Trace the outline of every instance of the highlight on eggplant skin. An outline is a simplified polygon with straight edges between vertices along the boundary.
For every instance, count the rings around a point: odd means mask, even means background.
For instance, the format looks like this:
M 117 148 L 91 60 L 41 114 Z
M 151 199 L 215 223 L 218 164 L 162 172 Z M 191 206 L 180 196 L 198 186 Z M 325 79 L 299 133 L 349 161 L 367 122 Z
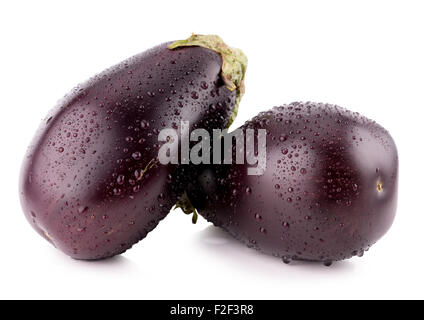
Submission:
M 318 261 L 328 265 L 335 261 L 363 255 L 371 246 L 387 232 L 394 220 L 397 205 L 398 173 L 398 157 L 395 143 L 387 131 L 376 123 L 360 115 L 334 105 L 308 102 L 304 103 L 296 102 L 261 113 L 250 121 L 246 122 L 242 129 L 267 129 L 267 165 L 265 173 L 260 176 L 248 176 L 247 165 L 205 165 L 197 168 L 195 176 L 190 178 L 187 187 L 188 198 L 201 215 L 211 222 L 227 231 L 250 247 L 280 258 L 286 263 L 295 260 Z
M 110 257 L 125 251 L 145 236 L 166 216 L 179 196 L 171 191 L 172 167 L 162 165 L 156 160 L 161 143 L 157 142 L 159 131 L 164 128 L 178 129 L 182 120 L 189 121 L 191 128 L 225 128 L 235 113 L 235 101 L 241 97 L 240 87 L 244 76 L 245 64 L 235 90 L 230 90 L 222 78 L 223 57 L 216 51 L 200 46 L 179 46 L 173 49 L 168 48 L 174 43 L 168 42 L 126 60 L 94 77 L 76 88 L 61 100 L 41 125 L 29 148 L 21 170 L 20 191 L 22 208 L 32 227 L 43 237 L 72 258 L 90 260 Z M 214 43 L 221 39 L 212 35 Z

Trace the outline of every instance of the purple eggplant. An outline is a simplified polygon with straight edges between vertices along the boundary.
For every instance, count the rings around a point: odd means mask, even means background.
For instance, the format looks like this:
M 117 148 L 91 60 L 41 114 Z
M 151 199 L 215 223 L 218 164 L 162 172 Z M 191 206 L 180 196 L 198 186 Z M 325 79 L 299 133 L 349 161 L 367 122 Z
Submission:
M 227 47 L 218 36 L 193 35 L 189 39 L 160 45 L 120 63 L 95 76 L 75 89 L 61 100 L 45 119 L 29 148 L 22 167 L 20 186 L 21 201 L 24 213 L 35 230 L 55 246 L 71 257 L 78 259 L 100 259 L 120 254 L 145 237 L 167 214 L 175 203 L 178 195 L 171 191 L 173 165 L 163 165 L 158 162 L 158 151 L 161 145 L 158 141 L 158 134 L 162 128 L 179 129 L 182 120 L 189 121 L 190 128 L 223 128 L 229 125 L 236 115 L 238 104 L 243 93 L 243 82 L 247 61 L 241 51 Z
M 387 131 L 376 123 L 360 115 L 334 105 L 311 103 L 307 102 L 284 105 L 262 113 L 241 127 L 244 133 L 248 129 L 265 129 L 267 133 L 266 140 L 266 169 L 263 175 L 247 175 L 248 164 L 206 165 L 198 167 L 196 177 L 191 177 L 187 187 L 186 210 L 195 207 L 202 216 L 225 230 L 248 246 L 283 259 L 287 263 L 293 260 L 320 261 L 328 265 L 335 261 L 361 255 L 388 231 L 395 217 L 398 190 L 398 157 L 395 143 Z

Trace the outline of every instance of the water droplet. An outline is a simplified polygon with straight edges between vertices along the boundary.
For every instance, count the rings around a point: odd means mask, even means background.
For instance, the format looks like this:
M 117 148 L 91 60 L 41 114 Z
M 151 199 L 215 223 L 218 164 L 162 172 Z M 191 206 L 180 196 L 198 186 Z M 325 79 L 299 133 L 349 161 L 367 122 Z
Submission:
M 149 122 L 145 120 L 142 120 L 140 123 L 140 127 L 143 129 L 145 129 L 149 127 Z
M 246 194 L 250 195 L 252 193 L 252 189 L 250 187 L 246 187 L 245 191 L 246 193 Z
M 198 99 L 199 97 L 198 93 L 194 91 L 191 93 L 191 98 L 194 99 Z
M 56 150 L 60 153 L 64 152 L 64 148 L 62 147 L 60 147 Z
M 288 228 L 290 227 L 290 224 L 288 222 L 284 222 L 282 223 L 283 227 Z
M 125 180 L 125 176 L 123 175 L 118 175 L 117 179 L 117 183 L 120 185 L 121 185 L 123 184 Z
M 330 260 L 324 262 L 324 266 L 329 267 L 331 266 L 333 262 Z
M 259 221 L 260 220 L 262 220 L 262 218 L 260 214 L 257 213 L 254 215 L 255 219 Z
M 138 160 L 140 160 L 142 156 L 141 152 L 137 151 L 132 154 L 133 159 L 137 161 Z
M 266 234 L 267 232 L 267 230 L 265 228 L 261 227 L 260 226 L 259 230 L 262 234 Z
M 292 262 L 292 258 L 289 256 L 283 256 L 282 259 L 283 263 L 286 264 L 290 264 Z
M 79 208 L 78 211 L 80 214 L 86 214 L 89 208 L 87 206 L 83 206 Z
M 307 171 L 305 168 L 301 168 L 300 173 L 304 175 L 305 173 L 306 175 Z
M 142 173 L 138 170 L 135 170 L 134 175 L 137 180 L 140 178 L 141 174 Z

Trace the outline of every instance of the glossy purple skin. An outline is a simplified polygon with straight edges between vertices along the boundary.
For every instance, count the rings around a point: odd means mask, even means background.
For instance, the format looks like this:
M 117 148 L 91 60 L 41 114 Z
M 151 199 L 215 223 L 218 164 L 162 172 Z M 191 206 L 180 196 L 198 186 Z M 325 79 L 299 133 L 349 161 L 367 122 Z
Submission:
M 385 234 L 394 220 L 397 203 L 398 173 L 398 157 L 395 143 L 387 131 L 373 121 L 337 106 L 311 103 L 292 103 L 260 114 L 241 128 L 267 129 L 267 167 L 263 176 L 247 176 L 247 165 L 217 165 L 204 167 L 198 177 L 188 188 L 188 195 L 193 204 L 206 219 L 223 228 L 250 247 L 281 258 L 286 262 L 293 260 L 306 260 L 328 262 L 359 256 Z
M 60 102 L 41 125 L 25 157 L 21 174 L 20 189 L 22 208 L 31 225 L 45 238 L 71 257 L 78 259 L 101 259 L 121 253 L 143 238 L 164 218 L 176 201 L 178 195 L 171 192 L 171 175 L 174 168 L 156 163 L 159 148 L 158 133 L 163 128 L 179 128 L 181 119 L 190 121 L 191 129 L 198 126 L 205 128 L 224 128 L 228 121 L 235 101 L 235 92 L 230 92 L 222 82 L 220 76 L 222 60 L 219 54 L 201 47 L 188 47 L 170 50 L 168 42 L 135 56 L 103 72 L 76 88 Z M 142 175 L 143 170 L 151 164 L 156 164 L 152 167 Z

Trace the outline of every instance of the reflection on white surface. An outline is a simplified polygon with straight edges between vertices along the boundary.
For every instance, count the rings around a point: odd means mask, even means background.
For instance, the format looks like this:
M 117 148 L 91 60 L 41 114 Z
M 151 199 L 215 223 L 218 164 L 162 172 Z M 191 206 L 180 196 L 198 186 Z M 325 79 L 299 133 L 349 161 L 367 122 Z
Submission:
M 292 274 L 298 271 L 305 272 L 313 272 L 326 274 L 331 273 L 352 273 L 354 270 L 354 264 L 353 260 L 347 260 L 333 263 L 331 267 L 326 267 L 321 263 L 314 262 L 296 261 L 292 262 L 288 265 L 284 264 L 280 259 L 272 256 L 263 254 L 256 250 L 248 248 L 242 243 L 235 239 L 231 235 L 220 228 L 213 226 L 209 226 L 198 233 L 196 238 L 198 246 L 204 249 L 212 251 L 217 255 L 221 256 L 225 263 L 229 262 L 234 263 L 243 264 L 243 269 L 247 268 L 253 272 L 257 272 L 266 273 L 270 270 L 280 273 Z

